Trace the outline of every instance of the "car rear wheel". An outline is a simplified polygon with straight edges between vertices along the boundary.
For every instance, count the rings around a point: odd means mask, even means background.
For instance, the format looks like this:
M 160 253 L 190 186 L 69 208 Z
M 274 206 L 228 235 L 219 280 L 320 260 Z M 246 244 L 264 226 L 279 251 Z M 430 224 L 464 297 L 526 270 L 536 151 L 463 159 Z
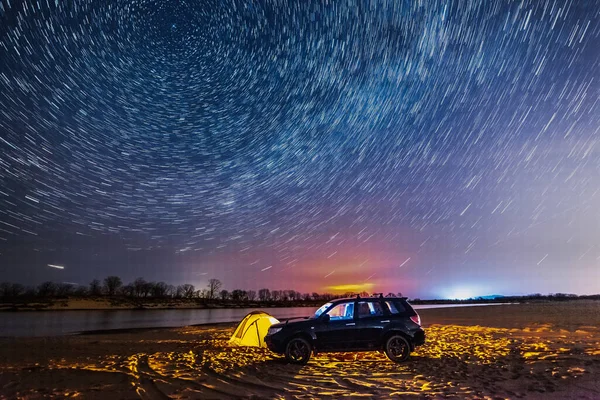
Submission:
M 286 346 L 285 355 L 287 360 L 291 363 L 304 365 L 309 361 L 312 351 L 312 347 L 309 342 L 302 338 L 298 337 L 290 340 Z
M 392 361 L 399 363 L 405 361 L 409 358 L 411 349 L 407 339 L 400 335 L 393 335 L 386 340 L 385 347 L 385 352 L 388 358 Z

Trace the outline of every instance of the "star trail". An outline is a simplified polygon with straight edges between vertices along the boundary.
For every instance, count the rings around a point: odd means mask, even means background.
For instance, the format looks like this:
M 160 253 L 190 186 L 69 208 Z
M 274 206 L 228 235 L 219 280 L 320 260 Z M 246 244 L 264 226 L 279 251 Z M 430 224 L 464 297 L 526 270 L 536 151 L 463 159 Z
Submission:
M 476 294 L 549 292 L 600 293 L 600 85 L 600 4 L 596 1 L 252 1 L 30 1 L 0 0 L 0 272 L 2 279 L 31 283 L 60 279 L 82 283 L 111 274 L 204 285 L 210 277 L 220 278 L 229 289 L 270 287 L 312 291 L 356 285 L 426 297 L 451 296 L 458 291 Z

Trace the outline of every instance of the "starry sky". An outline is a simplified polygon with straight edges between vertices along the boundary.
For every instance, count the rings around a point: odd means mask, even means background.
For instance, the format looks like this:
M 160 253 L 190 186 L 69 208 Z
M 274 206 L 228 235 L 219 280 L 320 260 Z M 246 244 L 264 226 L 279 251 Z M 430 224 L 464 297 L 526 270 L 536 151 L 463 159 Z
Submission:
M 407 1 L 292 0 L 260 1 L 0 0 L 0 279 L 32 284 L 48 280 L 84 283 L 116 273 L 127 282 L 137 277 L 204 286 L 209 278 L 219 278 L 227 289 L 293 289 L 304 292 L 391 291 L 422 298 L 465 297 L 475 295 L 565 292 L 600 293 L 600 3 L 596 1 L 528 0 L 518 1 Z

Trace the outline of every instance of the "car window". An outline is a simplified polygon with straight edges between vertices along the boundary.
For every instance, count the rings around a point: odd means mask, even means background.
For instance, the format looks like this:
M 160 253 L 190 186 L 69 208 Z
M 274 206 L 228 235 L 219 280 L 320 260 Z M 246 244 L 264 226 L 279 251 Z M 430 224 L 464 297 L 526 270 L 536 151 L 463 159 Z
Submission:
M 406 312 L 406 310 L 402 303 L 398 301 L 386 300 L 385 303 L 387 306 L 391 314 L 400 314 Z
M 399 312 L 398 310 L 392 301 L 385 301 L 386 306 L 387 304 L 388 310 L 389 310 L 391 314 L 398 314 Z
M 331 306 L 331 303 L 326 303 L 318 309 L 315 313 L 315 318 L 318 318 L 325 310 Z
M 384 312 L 380 302 L 378 301 L 362 301 L 357 303 L 358 311 L 358 318 L 364 318 L 378 316 L 383 316 Z
M 407 312 L 407 308 L 404 305 L 402 301 L 395 301 L 394 303 L 399 313 L 403 313 Z
M 330 316 L 330 321 L 341 320 L 349 320 L 353 319 L 354 303 L 342 303 L 335 306 L 330 310 L 326 313 Z

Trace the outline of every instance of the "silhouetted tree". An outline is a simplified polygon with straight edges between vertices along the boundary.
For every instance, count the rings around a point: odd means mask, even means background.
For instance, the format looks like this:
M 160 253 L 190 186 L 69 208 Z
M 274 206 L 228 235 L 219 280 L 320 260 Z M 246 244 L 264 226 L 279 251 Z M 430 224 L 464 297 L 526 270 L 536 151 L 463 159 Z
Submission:
M 146 289 L 147 284 L 146 280 L 140 277 L 136 279 L 133 283 L 134 291 L 134 295 L 137 297 L 142 297 Z
M 297 300 L 297 297 L 298 293 L 296 291 L 292 290 L 284 290 L 283 293 L 283 300 L 286 301 L 293 301 Z
M 320 296 L 320 300 L 324 301 L 328 301 L 333 299 L 336 297 L 332 294 L 330 293 L 326 293 L 321 295 Z
M 232 300 L 237 301 L 242 301 L 247 300 L 247 292 L 243 290 L 239 289 L 236 289 L 232 291 L 231 296 Z
M 135 297 L 136 295 L 136 289 L 133 283 L 129 283 L 121 288 L 121 292 L 124 293 L 122 294 L 128 297 Z
M 147 297 L 151 296 L 152 292 L 153 289 L 156 283 L 154 282 L 146 282 L 142 287 L 142 291 L 143 297 Z
M 182 297 L 187 298 L 193 298 L 195 293 L 195 289 L 193 285 L 189 284 L 183 284 L 185 285 L 181 285 L 181 291 Z
M 168 297 L 174 297 L 176 292 L 176 288 L 174 285 L 168 284 L 166 290 L 165 295 Z
M 85 297 L 89 295 L 89 292 L 87 287 L 83 285 L 79 285 L 73 289 L 73 295 L 80 297 Z
M 0 297 L 11 298 L 17 297 L 21 295 L 26 291 L 23 285 L 16 283 L 2 282 L 0 285 Z
M 0 296 L 5 297 L 10 297 L 9 292 L 10 292 L 10 288 L 12 284 L 8 282 L 1 282 L 0 285 Z
M 226 290 L 221 290 L 219 294 L 222 301 L 223 300 L 227 300 L 229 297 L 229 292 Z
M 157 282 L 152 285 L 151 292 L 152 297 L 162 298 L 165 297 L 167 292 L 168 286 L 166 283 L 162 282 Z
M 266 288 L 265 288 L 258 290 L 258 297 L 260 301 L 266 301 L 270 300 L 271 296 L 270 290 Z
M 56 286 L 53 282 L 47 281 L 48 282 L 44 282 L 37 287 L 37 294 L 41 297 L 50 297 L 55 295 L 56 293 Z
M 184 290 L 183 285 L 180 285 L 176 286 L 174 297 L 177 298 L 183 298 L 183 294 Z
M 101 283 L 98 279 L 95 279 L 90 282 L 89 287 L 89 294 L 92 296 L 99 296 L 102 294 L 102 290 Z
M 63 297 L 71 295 L 73 291 L 74 287 L 74 285 L 69 283 L 60 283 L 56 285 L 56 295 L 59 296 Z
M 250 301 L 254 301 L 256 298 L 256 291 L 252 290 L 248 290 L 250 291 L 247 291 L 247 299 Z
M 222 285 L 221 281 L 213 278 L 209 280 L 208 287 L 208 291 L 207 298 L 212 299 L 216 298 Z
M 17 283 L 13 283 L 10 288 L 9 295 L 12 297 L 17 297 L 21 295 L 25 292 L 25 287 L 21 284 Z
M 118 290 L 122 287 L 123 284 L 121 278 L 117 276 L 109 276 L 104 279 L 104 289 L 105 293 L 109 296 L 113 296 L 117 294 Z

